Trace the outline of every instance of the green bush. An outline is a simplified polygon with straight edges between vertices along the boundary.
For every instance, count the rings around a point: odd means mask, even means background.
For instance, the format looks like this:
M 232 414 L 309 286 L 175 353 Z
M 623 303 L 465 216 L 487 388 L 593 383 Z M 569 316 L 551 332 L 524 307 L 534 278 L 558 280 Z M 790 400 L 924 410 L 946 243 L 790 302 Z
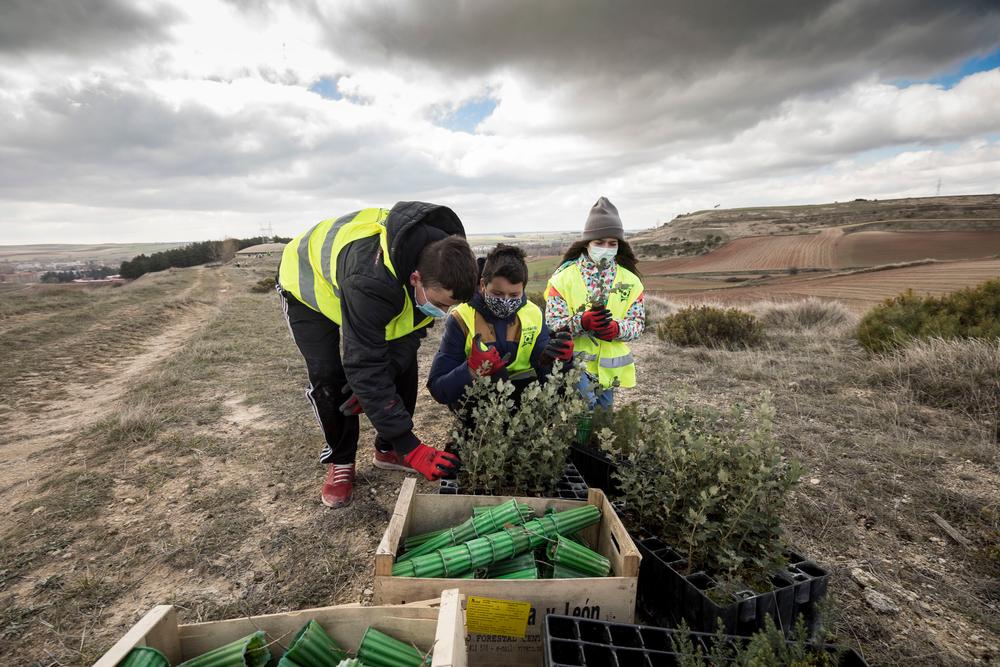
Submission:
M 753 346 L 762 342 L 763 336 L 761 324 L 755 316 L 735 308 L 724 309 L 710 306 L 697 306 L 684 308 L 675 313 L 664 318 L 656 327 L 657 336 L 661 339 L 682 346 L 700 346 L 733 348 Z
M 968 288 L 940 297 L 915 295 L 911 290 L 887 300 L 867 313 L 859 324 L 858 339 L 861 345 L 870 351 L 885 352 L 902 346 L 912 339 L 943 338 L 1000 338 L 1000 279 L 993 279 L 973 288 Z
M 780 514 L 792 487 L 796 484 L 800 473 L 798 463 L 784 461 L 783 452 L 772 433 L 773 411 L 766 396 L 754 409 L 737 406 L 727 413 L 685 405 L 673 400 L 667 409 L 629 408 L 612 424 L 623 433 L 604 427 L 596 434 L 602 448 L 620 461 L 616 474 L 629 520 L 652 531 L 686 558 L 689 572 L 702 570 L 725 580 L 744 583 L 749 588 L 766 584 L 766 575 L 780 564 L 782 552 Z
M 479 377 L 467 388 L 456 420 L 452 438 L 463 464 L 458 482 L 469 492 L 483 490 L 510 495 L 529 495 L 552 492 L 564 472 L 570 448 L 575 439 L 579 417 L 586 408 L 577 388 L 581 375 L 580 369 L 563 370 L 558 361 L 545 382 L 530 382 L 521 392 L 517 407 L 514 400 L 515 388 L 511 381 Z

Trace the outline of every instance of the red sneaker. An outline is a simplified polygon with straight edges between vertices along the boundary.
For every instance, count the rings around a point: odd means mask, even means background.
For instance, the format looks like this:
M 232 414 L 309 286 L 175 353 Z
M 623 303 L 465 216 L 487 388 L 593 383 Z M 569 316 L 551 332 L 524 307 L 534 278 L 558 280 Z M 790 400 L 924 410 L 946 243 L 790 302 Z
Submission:
M 393 470 L 409 472 L 413 472 L 415 470 L 408 465 L 402 457 L 398 457 L 395 451 L 391 450 L 387 452 L 383 452 L 376 449 L 374 454 L 373 465 L 377 468 L 385 470 Z
M 355 477 L 355 464 L 330 464 L 321 493 L 322 504 L 332 508 L 340 508 L 348 506 L 351 502 Z

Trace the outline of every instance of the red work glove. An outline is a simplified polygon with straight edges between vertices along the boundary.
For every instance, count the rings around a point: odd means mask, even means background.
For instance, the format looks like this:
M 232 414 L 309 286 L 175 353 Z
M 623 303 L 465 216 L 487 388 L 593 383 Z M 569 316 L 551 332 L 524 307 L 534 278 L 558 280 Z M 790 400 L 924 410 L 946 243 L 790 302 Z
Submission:
M 351 390 L 349 386 L 345 386 L 341 393 L 350 393 L 349 398 L 339 406 L 339 411 L 346 416 L 356 416 L 363 413 L 364 411 L 356 395 Z
M 612 319 L 607 326 L 595 332 L 595 336 L 601 340 L 606 341 L 613 341 L 619 336 L 620 330 L 618 322 Z
M 613 321 L 610 311 L 605 307 L 600 308 L 594 307 L 582 313 L 581 324 L 584 330 L 596 332 L 606 327 L 609 322 Z
M 454 477 L 457 472 L 461 462 L 457 455 L 439 450 L 420 442 L 416 448 L 405 457 L 405 461 L 413 468 L 431 481 Z
M 485 376 L 489 376 L 496 373 L 506 366 L 509 361 L 509 357 L 505 358 L 501 358 L 496 348 L 485 345 L 481 342 L 481 335 L 477 333 L 472 342 L 470 353 L 467 363 L 474 374 Z
M 572 359 L 573 351 L 574 347 L 572 337 L 568 332 L 563 331 L 553 334 L 548 341 L 541 355 L 541 364 L 549 366 L 557 360 L 565 362 Z

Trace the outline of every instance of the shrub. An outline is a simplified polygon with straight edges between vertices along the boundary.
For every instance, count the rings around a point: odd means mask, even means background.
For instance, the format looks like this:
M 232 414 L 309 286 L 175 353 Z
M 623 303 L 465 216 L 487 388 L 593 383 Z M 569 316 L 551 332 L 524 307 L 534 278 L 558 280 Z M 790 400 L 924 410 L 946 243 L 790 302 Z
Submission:
M 826 301 L 813 297 L 802 300 L 783 303 L 768 303 L 757 305 L 755 311 L 764 327 L 773 329 L 798 331 L 805 330 L 819 330 L 827 332 L 851 325 L 858 320 L 856 316 L 839 301 Z
M 993 279 L 973 288 L 966 288 L 942 297 L 924 296 L 915 295 L 911 290 L 887 300 L 867 313 L 859 324 L 858 339 L 862 346 L 871 351 L 884 352 L 903 346 L 911 339 L 944 338 L 1000 338 L 1000 279 Z
M 833 667 L 839 663 L 836 653 L 832 654 L 811 642 L 803 615 L 797 617 L 793 641 L 787 641 L 783 632 L 775 624 L 770 614 L 765 617 L 765 627 L 749 637 L 728 637 L 723 633 L 721 618 L 717 632 L 703 643 L 693 637 L 686 623 L 682 621 L 676 633 L 671 639 L 672 648 L 678 655 L 678 667 L 697 667 L 730 665 L 736 667 Z
M 902 348 L 877 358 L 872 363 L 872 378 L 876 383 L 902 386 L 911 392 L 919 401 L 932 406 L 956 409 L 973 416 L 984 416 L 996 420 L 1000 414 L 1000 339 L 951 339 L 934 338 L 924 341 L 915 341 Z
M 523 388 L 518 401 L 513 383 L 503 379 L 494 381 L 487 377 L 479 377 L 467 389 L 460 410 L 468 419 L 457 418 L 452 437 L 463 462 L 460 483 L 468 489 L 520 495 L 551 492 L 564 472 L 571 444 L 575 439 L 578 419 L 586 407 L 577 389 L 581 373 L 578 369 L 563 370 L 558 362 L 545 382 L 532 382 Z
M 784 462 L 782 449 L 772 434 L 773 412 L 766 397 L 753 409 L 737 406 L 727 413 L 675 403 L 668 409 L 631 408 L 636 419 L 627 418 L 634 432 L 623 437 L 605 426 L 597 435 L 602 448 L 620 461 L 616 474 L 629 518 L 667 542 L 687 559 L 688 572 L 703 570 L 714 576 L 740 580 L 752 588 L 760 585 L 780 562 L 782 550 L 779 514 L 800 474 L 797 462 Z
M 762 329 L 759 320 L 752 314 L 733 308 L 724 309 L 711 306 L 698 306 L 684 308 L 662 320 L 655 329 L 659 338 L 681 346 L 701 346 L 734 348 L 752 346 L 761 343 L 763 339 Z

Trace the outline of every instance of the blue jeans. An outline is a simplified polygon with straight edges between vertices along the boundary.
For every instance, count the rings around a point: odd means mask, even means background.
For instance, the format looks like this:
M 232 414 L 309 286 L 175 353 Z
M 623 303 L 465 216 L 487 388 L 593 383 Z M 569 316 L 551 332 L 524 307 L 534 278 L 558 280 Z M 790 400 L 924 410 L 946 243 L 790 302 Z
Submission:
M 577 387 L 581 395 L 587 403 L 588 410 L 592 411 L 597 407 L 608 409 L 612 407 L 614 395 L 613 388 L 608 388 L 602 391 L 596 377 L 585 370 Z

